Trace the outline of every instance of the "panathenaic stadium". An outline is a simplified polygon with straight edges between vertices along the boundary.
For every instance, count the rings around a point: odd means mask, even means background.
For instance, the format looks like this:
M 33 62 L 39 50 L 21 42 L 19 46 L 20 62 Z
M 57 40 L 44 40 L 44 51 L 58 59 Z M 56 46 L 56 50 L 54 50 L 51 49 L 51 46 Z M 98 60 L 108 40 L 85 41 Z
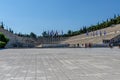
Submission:
M 68 47 L 66 46 L 73 47 L 84 47 L 85 44 L 92 44 L 94 47 L 96 44 L 96 48 L 98 45 L 98 47 L 104 45 L 102 46 L 106 46 L 110 44 L 110 43 L 114 43 L 112 44 L 116 45 L 120 44 L 120 24 L 116 25 L 113 25 L 107 28 L 101 29 L 93 32 L 89 32 L 89 35 L 84 34 L 71 37 L 67 37 L 66 39 L 66 37 L 54 38 L 52 40 L 47 38 L 48 39 L 44 39 L 42 42 L 44 43 L 40 43 L 42 44 L 37 46 L 38 47 L 43 47 L 41 46 L 46 47 L 44 46 L 48 47 L 52 47 L 57 46 L 59 47 L 60 46 L 65 47 L 63 46 Z M 102 34 L 100 35 L 98 32 L 100 32 L 100 30 Z M 106 33 L 103 32 L 105 31 Z M 94 36 L 93 34 L 94 32 Z M 96 33 L 97 32 L 97 35 Z

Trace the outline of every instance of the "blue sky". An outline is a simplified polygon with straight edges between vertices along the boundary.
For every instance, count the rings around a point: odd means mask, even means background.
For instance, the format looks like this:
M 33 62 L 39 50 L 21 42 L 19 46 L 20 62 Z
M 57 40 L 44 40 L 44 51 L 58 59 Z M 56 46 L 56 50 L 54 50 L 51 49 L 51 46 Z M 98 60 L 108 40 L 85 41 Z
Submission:
M 16 32 L 28 33 L 33 32 L 39 35 L 44 31 L 52 30 L 56 30 L 61 31 L 62 29 L 65 33 L 68 30 L 78 30 L 83 26 L 88 26 L 107 19 L 108 18 L 110 18 L 114 16 L 114 14 L 120 14 L 120 4 L 119 6 L 120 0 L 0 0 L 0 21 L 3 21 L 6 27 L 7 28 L 11 28 Z

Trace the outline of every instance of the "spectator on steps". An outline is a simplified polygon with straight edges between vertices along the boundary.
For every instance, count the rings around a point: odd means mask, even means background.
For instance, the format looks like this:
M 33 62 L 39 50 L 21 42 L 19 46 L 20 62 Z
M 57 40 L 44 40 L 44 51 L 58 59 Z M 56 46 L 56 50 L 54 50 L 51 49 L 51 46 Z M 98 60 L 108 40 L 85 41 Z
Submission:
M 88 46 L 89 46 L 90 49 L 92 46 L 92 44 L 90 42 Z
M 100 31 L 100 36 L 102 36 L 102 31 Z
M 113 48 L 113 44 L 111 42 L 109 45 L 110 48 Z
M 120 49 L 120 44 L 118 45 L 119 47 Z

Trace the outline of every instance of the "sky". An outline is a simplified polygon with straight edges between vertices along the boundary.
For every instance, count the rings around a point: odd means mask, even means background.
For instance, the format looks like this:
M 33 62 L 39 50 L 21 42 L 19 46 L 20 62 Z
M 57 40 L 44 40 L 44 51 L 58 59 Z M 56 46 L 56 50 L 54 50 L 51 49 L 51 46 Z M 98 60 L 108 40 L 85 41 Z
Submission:
M 33 32 L 37 34 L 38 35 L 42 35 L 40 34 L 44 31 L 54 30 L 58 30 L 60 33 L 63 29 L 64 34 L 65 33 L 69 30 L 74 30 L 72 31 L 78 30 L 82 27 L 84 26 L 88 26 L 93 25 L 97 23 L 112 17 L 115 15 L 113 14 L 120 14 L 120 0 L 0 0 L 0 21 L 4 23 L 5 27 L 6 28 L 10 28 L 14 30 L 14 32 L 18 33 L 20 32 L 25 34 L 28 33 Z

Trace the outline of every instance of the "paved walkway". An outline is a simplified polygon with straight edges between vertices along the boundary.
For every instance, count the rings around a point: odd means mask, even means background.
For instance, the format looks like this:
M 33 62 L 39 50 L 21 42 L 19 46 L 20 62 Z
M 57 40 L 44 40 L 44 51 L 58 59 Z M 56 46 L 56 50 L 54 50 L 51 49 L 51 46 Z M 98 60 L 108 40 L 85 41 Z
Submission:
M 120 49 L 114 48 L 116 49 L 100 48 L 102 49 L 97 48 L 91 49 L 83 49 L 75 48 L 77 49 L 69 48 L 71 49 L 64 48 L 66 49 L 10 49 L 0 50 L 0 80 L 120 80 Z

